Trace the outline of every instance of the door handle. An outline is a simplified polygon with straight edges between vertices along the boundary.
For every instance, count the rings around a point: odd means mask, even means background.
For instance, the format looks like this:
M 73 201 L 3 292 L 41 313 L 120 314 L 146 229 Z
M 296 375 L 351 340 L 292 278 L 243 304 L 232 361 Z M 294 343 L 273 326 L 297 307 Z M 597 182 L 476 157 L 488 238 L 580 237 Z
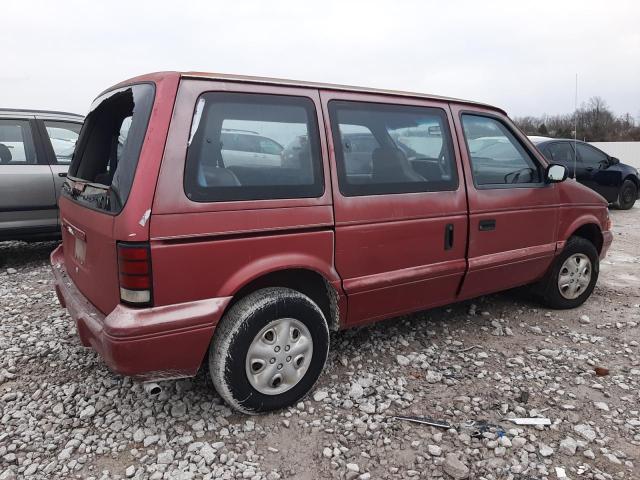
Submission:
M 453 247 L 454 237 L 454 225 L 452 224 L 447 224 L 445 227 L 444 248 L 445 250 L 449 250 Z
M 585 170 L 589 172 L 593 171 L 594 169 L 594 167 L 586 167 Z
M 58 176 L 61 177 L 67 177 L 67 172 L 58 172 Z
M 479 223 L 479 230 L 482 231 L 490 231 L 495 230 L 496 226 L 496 220 L 494 219 L 489 219 L 485 220 L 481 220 Z

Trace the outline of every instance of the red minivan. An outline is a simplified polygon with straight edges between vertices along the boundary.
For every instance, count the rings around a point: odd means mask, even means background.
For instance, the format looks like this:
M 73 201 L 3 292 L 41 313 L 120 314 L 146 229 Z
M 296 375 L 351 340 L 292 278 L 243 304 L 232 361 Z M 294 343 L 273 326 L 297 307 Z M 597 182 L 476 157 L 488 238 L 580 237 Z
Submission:
M 410 93 L 216 74 L 167 72 L 139 76 L 108 89 L 95 100 L 83 126 L 60 201 L 63 242 L 51 255 L 58 298 L 74 318 L 82 344 L 96 350 L 113 371 L 145 381 L 193 376 L 206 360 L 214 386 L 229 405 L 250 414 L 289 406 L 308 393 L 324 368 L 331 332 L 527 284 L 551 308 L 574 308 L 588 299 L 597 280 L 600 263 L 612 241 L 606 200 L 567 177 L 564 166 L 549 164 L 500 109 L 473 102 Z

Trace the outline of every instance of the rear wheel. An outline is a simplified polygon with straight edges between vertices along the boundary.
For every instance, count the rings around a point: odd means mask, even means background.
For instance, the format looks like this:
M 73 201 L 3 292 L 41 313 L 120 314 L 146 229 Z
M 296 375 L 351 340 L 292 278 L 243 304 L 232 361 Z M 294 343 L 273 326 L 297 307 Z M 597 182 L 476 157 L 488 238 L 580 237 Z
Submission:
M 561 309 L 575 308 L 584 303 L 591 294 L 596 284 L 599 272 L 599 262 L 598 253 L 594 245 L 589 241 L 580 237 L 571 237 L 567 242 L 563 250 L 555 260 L 553 265 L 543 281 L 542 288 L 543 303 L 552 308 Z
M 217 327 L 209 352 L 209 364 L 211 377 L 216 390 L 229 405 L 243 413 L 258 413 L 282 408 L 292 405 L 307 394 L 316 382 L 325 364 L 329 346 L 329 332 L 326 320 L 320 308 L 306 295 L 288 288 L 273 287 L 259 290 L 250 294 L 233 305 Z
M 634 182 L 634 181 L 628 179 L 624 181 L 620 189 L 618 200 L 615 205 L 618 209 L 627 210 L 632 208 L 638 196 L 638 188 Z

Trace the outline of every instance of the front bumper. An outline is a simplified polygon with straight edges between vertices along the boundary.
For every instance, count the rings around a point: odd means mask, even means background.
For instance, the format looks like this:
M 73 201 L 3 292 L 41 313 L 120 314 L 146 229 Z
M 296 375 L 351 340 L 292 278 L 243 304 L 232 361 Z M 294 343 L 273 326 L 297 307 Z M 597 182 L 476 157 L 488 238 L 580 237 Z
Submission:
M 158 307 L 136 309 L 119 304 L 112 312 L 105 316 L 81 293 L 67 273 L 64 260 L 62 244 L 51 253 L 51 263 L 55 280 L 55 289 L 61 305 L 66 308 L 76 324 L 81 343 L 85 346 L 93 348 L 104 360 L 111 370 L 122 375 L 133 376 L 145 381 L 192 376 L 196 374 L 207 351 L 216 325 L 232 297 L 216 298 Z

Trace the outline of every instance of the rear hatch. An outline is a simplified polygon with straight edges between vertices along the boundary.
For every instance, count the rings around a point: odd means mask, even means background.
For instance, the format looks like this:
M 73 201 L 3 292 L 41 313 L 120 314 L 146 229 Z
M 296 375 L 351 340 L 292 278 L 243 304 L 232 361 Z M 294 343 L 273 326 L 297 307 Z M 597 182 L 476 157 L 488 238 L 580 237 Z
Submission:
M 133 191 L 135 175 L 148 126 L 155 95 L 155 86 L 149 83 L 142 83 L 114 89 L 103 94 L 95 100 L 83 125 L 67 178 L 63 186 L 59 204 L 65 260 L 68 273 L 78 288 L 91 303 L 106 315 L 120 302 L 116 228 L 116 220 L 130 204 L 138 212 L 150 209 L 151 202 L 142 206 Z M 140 221 L 135 231 L 128 234 L 124 240 L 139 242 L 148 240 L 148 212 L 143 219 L 137 212 Z

